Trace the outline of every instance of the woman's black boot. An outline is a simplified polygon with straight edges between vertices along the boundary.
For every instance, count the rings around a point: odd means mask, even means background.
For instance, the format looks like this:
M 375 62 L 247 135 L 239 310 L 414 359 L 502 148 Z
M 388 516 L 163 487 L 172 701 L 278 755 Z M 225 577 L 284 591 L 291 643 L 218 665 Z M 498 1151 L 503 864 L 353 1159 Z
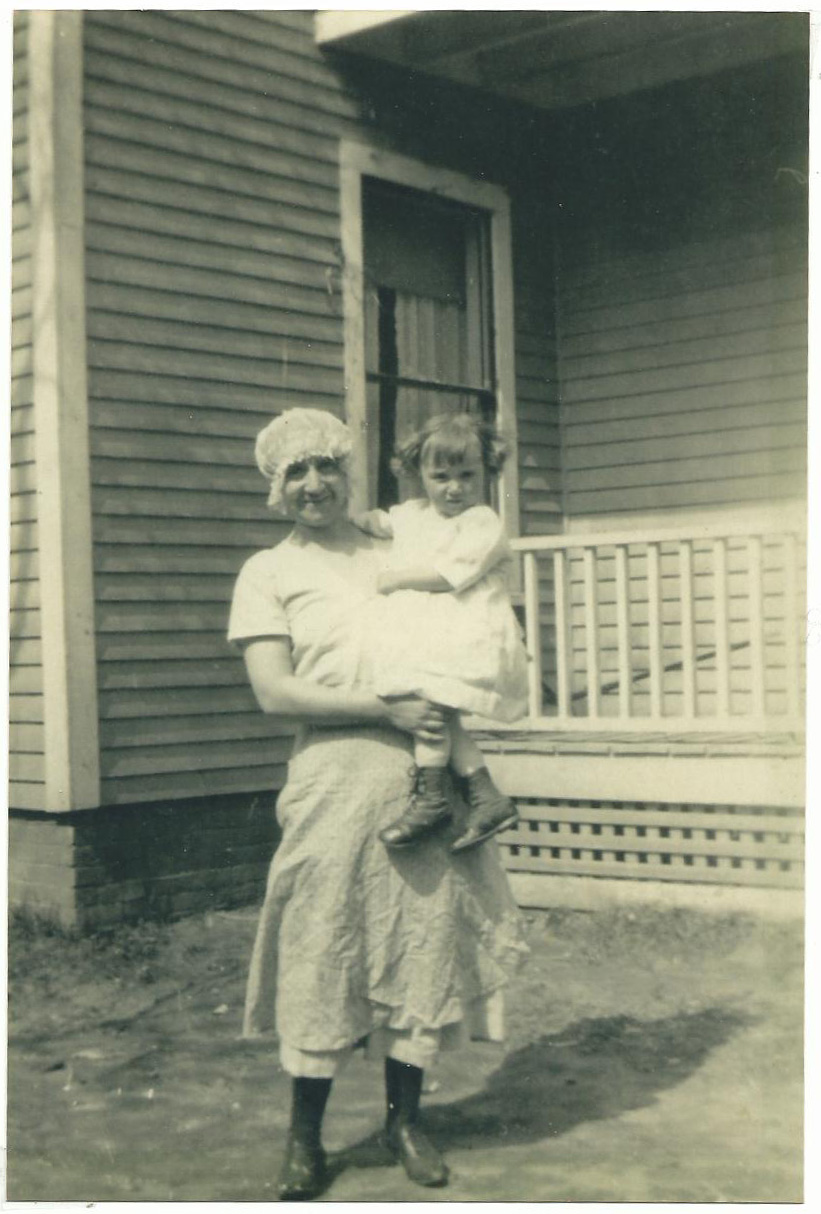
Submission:
M 278 1183 L 278 1196 L 281 1201 L 311 1200 L 321 1193 L 326 1181 L 326 1158 L 321 1143 L 321 1129 L 324 1112 L 332 1083 L 331 1079 L 294 1078 L 292 1088 L 291 1121 L 284 1160 Z
M 387 1100 L 386 1143 L 392 1154 L 403 1166 L 410 1180 L 424 1187 L 440 1187 L 447 1184 L 449 1173 L 442 1157 L 417 1124 L 423 1074 L 422 1069 L 387 1057 L 385 1064 L 386 1096 Z

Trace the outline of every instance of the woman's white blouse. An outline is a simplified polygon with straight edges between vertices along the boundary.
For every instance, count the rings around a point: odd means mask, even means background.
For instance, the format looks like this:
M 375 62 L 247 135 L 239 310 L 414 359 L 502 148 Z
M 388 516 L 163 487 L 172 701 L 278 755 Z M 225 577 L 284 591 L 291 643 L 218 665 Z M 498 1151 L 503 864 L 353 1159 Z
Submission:
M 353 549 L 346 552 L 332 552 L 293 534 L 274 547 L 254 554 L 242 567 L 235 586 L 228 628 L 228 641 L 240 643 L 255 639 L 289 636 L 295 673 L 327 686 L 350 687 L 366 682 L 356 621 L 361 614 L 364 603 L 375 596 L 378 573 L 385 565 L 388 543 L 357 533 Z

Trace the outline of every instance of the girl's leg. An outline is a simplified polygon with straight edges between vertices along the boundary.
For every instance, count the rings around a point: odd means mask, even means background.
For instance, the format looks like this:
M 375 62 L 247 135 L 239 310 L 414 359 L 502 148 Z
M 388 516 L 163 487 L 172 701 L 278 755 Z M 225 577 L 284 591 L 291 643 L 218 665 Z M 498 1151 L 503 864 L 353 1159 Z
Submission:
M 439 742 L 431 743 L 414 739 L 414 756 L 416 767 L 414 787 L 407 808 L 401 816 L 379 833 L 379 837 L 387 847 L 401 848 L 412 845 L 431 834 L 451 819 L 450 786 L 449 766 L 451 755 L 451 739 L 450 730 L 446 728 Z
M 458 712 L 454 711 L 450 720 L 451 754 L 451 765 L 453 769 L 459 776 L 467 777 L 485 766 L 485 760 L 481 751 L 473 739 L 463 728 Z
M 451 731 L 452 741 L 451 767 L 465 780 L 467 796 L 468 814 L 465 828 L 451 846 L 451 851 L 458 852 L 475 847 L 494 835 L 515 825 L 518 820 L 518 814 L 512 801 L 497 789 L 488 772 L 482 752 L 462 726 L 456 713 Z
M 447 767 L 451 760 L 452 742 L 450 729 L 446 729 L 443 733 L 439 742 L 427 742 L 414 738 L 414 758 L 415 764 L 418 769 Z

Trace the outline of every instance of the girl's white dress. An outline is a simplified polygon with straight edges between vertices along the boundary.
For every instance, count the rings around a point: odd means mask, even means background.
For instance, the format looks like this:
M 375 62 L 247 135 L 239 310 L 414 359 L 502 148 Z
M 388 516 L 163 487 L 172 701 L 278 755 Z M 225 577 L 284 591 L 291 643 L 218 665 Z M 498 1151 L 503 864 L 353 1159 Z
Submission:
M 499 516 L 487 505 L 474 506 L 455 517 L 442 517 L 427 500 L 414 499 L 371 517 L 378 527 L 380 514 L 394 536 L 389 565 L 397 569 L 409 566 L 431 567 L 449 583 L 453 591 L 436 593 L 405 590 L 381 596 L 368 604 L 362 615 L 362 646 L 372 665 L 372 683 L 381 696 L 412 693 L 470 714 L 510 722 L 525 716 L 527 707 L 527 660 L 520 629 L 510 602 L 508 586 L 512 555 Z

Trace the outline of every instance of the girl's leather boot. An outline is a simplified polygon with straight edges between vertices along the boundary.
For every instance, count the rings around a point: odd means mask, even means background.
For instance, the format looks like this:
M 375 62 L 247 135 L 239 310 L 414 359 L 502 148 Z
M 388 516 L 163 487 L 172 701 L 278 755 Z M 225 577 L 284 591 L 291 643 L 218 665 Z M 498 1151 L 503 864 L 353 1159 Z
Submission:
M 496 834 L 517 824 L 519 816 L 513 802 L 496 788 L 486 767 L 482 767 L 466 777 L 468 814 L 465 828 L 451 845 L 451 852 L 458 853 L 477 846 Z
M 429 836 L 451 820 L 450 773 L 446 767 L 426 767 L 416 769 L 414 788 L 408 807 L 399 818 L 379 832 L 379 837 L 387 847 L 400 848 L 410 846 Z

